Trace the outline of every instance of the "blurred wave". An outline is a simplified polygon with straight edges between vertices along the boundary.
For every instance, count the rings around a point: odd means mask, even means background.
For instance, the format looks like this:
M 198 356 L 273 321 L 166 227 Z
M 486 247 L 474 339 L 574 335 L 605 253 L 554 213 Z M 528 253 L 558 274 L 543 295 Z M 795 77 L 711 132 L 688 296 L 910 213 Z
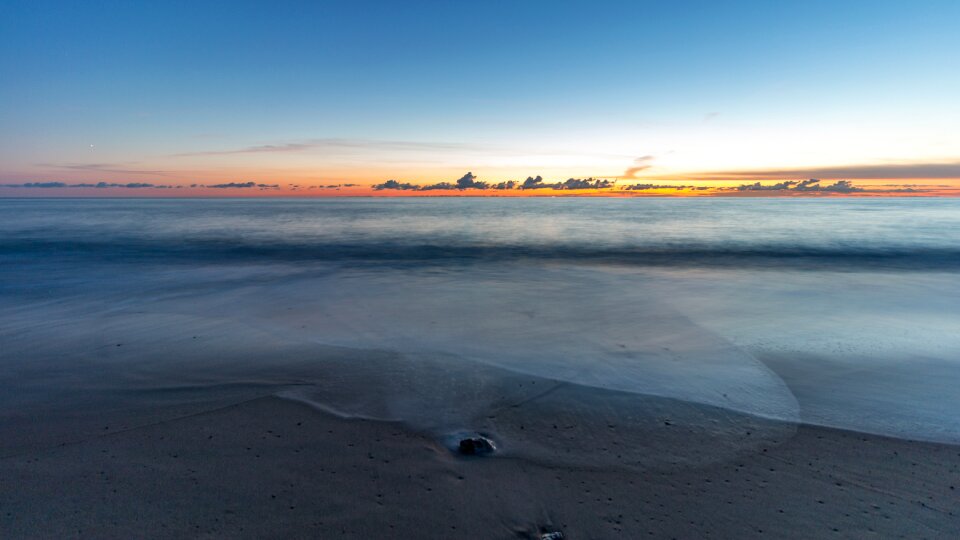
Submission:
M 522 245 L 482 245 L 377 243 L 361 244 L 312 242 L 308 243 L 276 243 L 269 246 L 243 240 L 197 239 L 189 241 L 122 239 L 113 238 L 100 241 L 41 239 L 0 241 L 0 255 L 78 257 L 104 258 L 113 262 L 136 261 L 158 261 L 178 263 L 221 261 L 296 262 L 301 261 L 402 263 L 431 265 L 482 262 L 508 262 L 512 261 L 598 263 L 645 266 L 708 267 L 791 267 L 816 269 L 883 268 L 910 270 L 947 270 L 960 268 L 960 248 L 831 248 L 810 246 L 770 245 L 739 246 L 709 245 L 680 247 L 616 248 L 592 247 L 574 244 L 546 246 Z
M 571 262 L 678 267 L 783 267 L 854 269 L 861 267 L 913 270 L 953 270 L 960 267 L 960 201 L 949 199 L 790 200 L 564 199 L 511 200 L 495 199 L 351 199 L 347 200 L 191 200 L 169 201 L 143 200 L 0 200 L 0 257 L 26 258 L 85 257 L 102 262 L 164 261 L 174 263 L 219 261 L 280 263 L 310 261 L 421 264 L 451 264 L 490 261 Z

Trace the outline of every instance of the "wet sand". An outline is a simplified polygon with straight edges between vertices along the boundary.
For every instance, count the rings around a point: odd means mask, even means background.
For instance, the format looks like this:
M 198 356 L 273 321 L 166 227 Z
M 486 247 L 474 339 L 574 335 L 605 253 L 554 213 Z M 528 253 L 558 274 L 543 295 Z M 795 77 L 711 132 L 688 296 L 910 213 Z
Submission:
M 467 458 L 458 456 L 439 441 L 390 422 L 342 418 L 290 400 L 261 397 L 202 412 L 118 431 L 112 430 L 76 442 L 3 456 L 0 460 L 0 529 L 4 538 L 70 537 L 395 538 L 536 538 L 545 532 L 562 531 L 565 538 L 747 538 L 751 537 L 800 538 L 952 538 L 960 527 L 960 447 L 902 440 L 809 426 L 790 427 L 786 439 L 743 445 L 743 451 L 716 462 L 703 464 L 655 462 L 649 466 L 630 467 L 554 464 L 505 455 Z M 680 456 L 695 449 L 709 454 L 718 441 L 672 422 L 644 427 L 650 439 L 668 441 Z M 592 443 L 600 450 L 619 439 L 614 425 Z M 551 428 L 526 426 L 526 437 L 545 440 Z
M 756 376 L 764 365 L 776 370 L 784 392 L 759 394 L 799 399 L 799 417 L 772 419 L 689 400 L 599 387 L 510 369 L 436 351 L 414 354 L 385 349 L 333 346 L 309 339 L 313 326 L 324 327 L 306 315 L 253 317 L 236 307 L 271 305 L 217 290 L 211 296 L 240 319 L 202 312 L 203 301 L 195 295 L 114 309 L 111 299 L 76 304 L 10 308 L 0 329 L 5 365 L 0 387 L 0 538 L 536 538 L 559 531 L 567 538 L 955 538 L 960 526 L 960 446 L 900 439 L 804 424 L 804 405 L 817 402 L 813 378 L 780 355 L 721 366 L 734 374 Z M 667 355 L 659 364 L 642 355 L 658 341 L 611 341 L 613 352 L 584 366 L 595 370 L 627 365 L 652 369 L 675 360 Z M 465 457 L 455 451 L 458 435 L 479 432 L 499 445 L 493 456 Z M 715 341 L 684 330 L 682 344 L 708 351 Z M 722 399 L 734 391 L 777 387 L 766 384 L 713 392 Z M 644 373 L 610 369 L 610 376 L 632 373 L 639 381 Z M 757 402 L 790 405 L 790 399 Z M 544 349 L 570 354 L 578 348 Z M 355 325 L 370 333 L 378 327 Z

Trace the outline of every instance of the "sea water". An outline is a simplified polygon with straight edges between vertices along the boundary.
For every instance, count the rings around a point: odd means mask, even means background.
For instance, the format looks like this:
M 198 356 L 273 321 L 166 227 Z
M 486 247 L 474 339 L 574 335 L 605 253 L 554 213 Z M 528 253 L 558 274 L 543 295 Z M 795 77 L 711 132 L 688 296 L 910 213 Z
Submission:
M 20 434 L 12 448 L 82 436 L 111 411 L 140 410 L 128 423 L 144 422 L 152 405 L 189 414 L 191 406 L 280 393 L 342 415 L 400 421 L 428 431 L 456 430 L 498 404 L 494 385 L 511 377 L 617 393 L 662 397 L 794 424 L 802 422 L 924 440 L 960 442 L 960 201 L 952 199 L 880 198 L 784 199 L 780 198 L 347 198 L 335 199 L 0 199 L 0 429 Z M 36 424 L 61 425 L 52 435 Z

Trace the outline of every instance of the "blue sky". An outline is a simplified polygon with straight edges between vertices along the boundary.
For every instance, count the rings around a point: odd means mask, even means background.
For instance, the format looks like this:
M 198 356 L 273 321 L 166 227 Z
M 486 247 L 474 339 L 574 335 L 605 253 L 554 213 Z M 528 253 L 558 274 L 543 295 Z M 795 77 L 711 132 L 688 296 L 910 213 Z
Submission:
M 0 178 L 4 181 L 154 179 L 297 179 L 308 183 L 342 179 L 372 182 L 395 176 L 408 180 L 446 178 L 455 171 L 475 169 L 494 180 L 532 174 L 613 176 L 622 174 L 638 157 L 651 156 L 650 177 L 706 177 L 751 170 L 780 170 L 854 165 L 948 163 L 960 160 L 960 59 L 960 2 L 495 2 L 478 5 L 461 2 L 5 2 L 0 5 Z

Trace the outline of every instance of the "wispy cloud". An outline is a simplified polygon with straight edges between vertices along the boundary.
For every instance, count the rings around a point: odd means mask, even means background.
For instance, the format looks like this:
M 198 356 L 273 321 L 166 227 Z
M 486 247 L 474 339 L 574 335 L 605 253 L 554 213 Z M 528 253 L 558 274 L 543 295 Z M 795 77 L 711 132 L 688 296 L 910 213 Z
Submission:
M 200 187 L 219 189 L 232 189 L 236 188 L 247 189 L 251 188 L 270 189 L 279 189 L 279 184 L 266 184 L 250 181 L 248 182 L 234 182 L 201 186 Z
M 291 153 L 313 151 L 343 151 L 347 150 L 370 151 L 434 151 L 438 150 L 479 151 L 493 150 L 492 148 L 461 143 L 422 142 L 412 141 L 336 138 L 322 138 L 290 143 L 256 145 L 234 149 L 214 150 L 182 153 L 173 155 L 178 157 L 214 156 L 271 153 Z
M 847 179 L 914 179 L 918 178 L 929 179 L 939 178 L 948 179 L 960 179 L 960 161 L 948 161 L 944 162 L 863 164 L 823 167 L 796 168 L 790 169 L 735 170 L 708 172 L 688 175 L 686 177 L 701 180 L 806 179 L 812 178 Z
M 523 163 L 534 168 L 558 160 L 579 160 L 587 164 L 599 160 L 622 159 L 632 157 L 619 154 L 574 151 L 570 149 L 525 147 L 518 145 L 478 143 L 394 140 L 357 138 L 321 138 L 315 139 L 284 141 L 236 148 L 214 149 L 173 154 L 173 158 L 193 158 L 233 156 L 291 156 L 298 155 L 323 158 L 336 158 L 362 159 L 374 161 L 381 165 L 385 163 L 416 165 L 443 163 L 449 165 L 466 166 L 479 161 L 487 163 L 505 160 L 513 164 Z
M 137 182 L 129 183 L 110 183 L 106 182 L 88 183 L 68 183 L 57 181 L 52 181 L 48 182 L 33 182 L 10 184 L 0 184 L 0 187 L 15 188 L 46 188 L 50 189 L 65 188 L 95 188 L 99 189 L 108 188 L 117 188 L 138 189 L 142 188 L 169 189 L 182 188 L 182 186 L 177 186 Z
M 687 189 L 692 190 L 708 189 L 709 188 L 695 186 L 662 184 L 644 183 L 642 184 L 636 184 L 623 186 L 622 189 L 628 191 L 638 191 L 661 190 L 674 190 L 678 191 Z
M 79 164 L 66 164 L 45 163 L 37 165 L 43 167 L 67 170 L 74 170 L 105 173 L 111 173 L 133 175 L 166 176 L 170 175 L 170 171 L 158 170 L 147 170 L 134 168 L 130 168 L 131 163 L 101 163 Z
M 109 188 L 140 189 L 181 189 L 187 186 L 146 183 L 142 182 L 120 183 L 107 182 L 87 183 L 68 183 L 60 181 L 48 181 L 46 182 L 33 182 L 0 184 L 0 188 L 38 188 L 43 189 L 86 188 L 100 189 Z M 189 188 L 232 189 L 249 189 L 254 188 L 262 190 L 273 190 L 280 189 L 279 184 L 269 184 L 250 182 L 233 182 L 209 185 L 199 184 L 190 184 Z M 346 184 L 350 187 L 354 184 Z
M 649 169 L 654 166 L 651 164 L 656 157 L 652 155 L 647 155 L 636 158 L 633 163 L 633 166 L 626 169 L 620 178 L 625 179 L 636 179 L 636 174 L 642 171 Z

